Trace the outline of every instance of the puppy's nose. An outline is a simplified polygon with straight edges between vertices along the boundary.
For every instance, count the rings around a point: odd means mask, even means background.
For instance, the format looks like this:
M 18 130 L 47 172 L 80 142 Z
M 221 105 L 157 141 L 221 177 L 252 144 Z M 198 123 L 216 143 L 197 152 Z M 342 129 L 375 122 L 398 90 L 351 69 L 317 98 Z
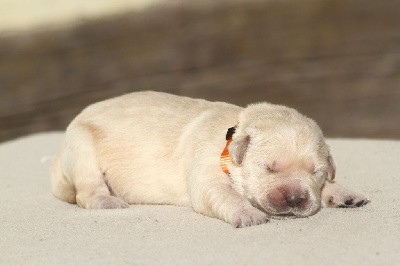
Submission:
M 297 207 L 301 205 L 306 199 L 307 198 L 297 195 L 289 195 L 286 197 L 286 201 L 289 207 Z

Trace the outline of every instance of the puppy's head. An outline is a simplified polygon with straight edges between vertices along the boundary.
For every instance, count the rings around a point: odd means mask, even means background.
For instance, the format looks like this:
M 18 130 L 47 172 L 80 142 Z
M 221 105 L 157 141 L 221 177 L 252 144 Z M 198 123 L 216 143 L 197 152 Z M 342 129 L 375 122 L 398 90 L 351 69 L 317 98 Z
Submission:
M 230 168 L 232 184 L 237 191 L 249 199 L 253 205 L 274 216 L 292 216 L 303 217 L 315 214 L 321 207 L 321 191 L 326 180 L 333 180 L 335 175 L 335 169 L 333 161 L 320 129 L 314 121 L 300 114 L 293 109 L 282 106 L 262 103 L 250 106 L 244 109 L 240 115 L 238 125 L 229 148 L 229 152 L 232 159 L 232 164 Z

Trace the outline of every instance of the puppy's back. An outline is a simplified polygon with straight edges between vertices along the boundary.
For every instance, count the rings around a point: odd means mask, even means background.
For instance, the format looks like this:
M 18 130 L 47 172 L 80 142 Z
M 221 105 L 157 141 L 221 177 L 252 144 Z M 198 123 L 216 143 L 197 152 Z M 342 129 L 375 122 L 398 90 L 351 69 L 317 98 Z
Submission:
M 213 136 L 222 144 L 217 146 L 218 151 L 225 143 L 224 135 L 227 128 L 233 126 L 237 119 L 237 114 L 242 108 L 229 104 L 195 99 L 156 92 L 137 92 L 106 100 L 89 106 L 78 115 L 68 127 L 66 133 L 66 140 L 62 150 L 60 163 L 62 172 L 66 173 L 66 179 L 71 183 L 75 183 L 73 174 L 69 174 L 74 165 L 64 158 L 71 157 L 71 153 L 82 153 L 86 142 L 90 142 L 95 151 L 95 158 L 100 172 L 104 173 L 107 184 L 113 189 L 113 193 L 129 203 L 170 203 L 182 205 L 188 205 L 188 198 L 185 178 L 192 157 L 190 153 L 194 152 L 199 142 L 194 139 L 199 136 L 206 138 L 208 143 L 213 143 Z M 83 144 L 81 134 L 86 140 Z M 217 163 L 219 158 L 214 158 Z

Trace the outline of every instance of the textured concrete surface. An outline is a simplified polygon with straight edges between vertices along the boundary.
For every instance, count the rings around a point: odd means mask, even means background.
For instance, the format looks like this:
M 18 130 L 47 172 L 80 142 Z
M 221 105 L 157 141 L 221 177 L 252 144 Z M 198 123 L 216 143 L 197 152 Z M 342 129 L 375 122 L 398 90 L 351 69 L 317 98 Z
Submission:
M 128 209 L 116 210 L 85 210 L 58 200 L 51 195 L 48 172 L 49 158 L 56 150 L 62 138 L 62 133 L 44 133 L 0 144 L 0 200 L 1 204 L 0 227 L 0 265 L 327 265 L 395 265 L 399 263 L 400 237 L 400 211 L 397 204 L 400 200 L 399 156 L 400 152 L 400 142 L 353 139 L 333 139 L 328 141 L 336 161 L 338 172 L 337 181 L 367 195 L 372 202 L 360 209 L 324 209 L 310 218 L 286 220 L 273 220 L 268 224 L 236 230 L 224 222 L 195 213 L 189 208 L 170 206 L 132 206 Z

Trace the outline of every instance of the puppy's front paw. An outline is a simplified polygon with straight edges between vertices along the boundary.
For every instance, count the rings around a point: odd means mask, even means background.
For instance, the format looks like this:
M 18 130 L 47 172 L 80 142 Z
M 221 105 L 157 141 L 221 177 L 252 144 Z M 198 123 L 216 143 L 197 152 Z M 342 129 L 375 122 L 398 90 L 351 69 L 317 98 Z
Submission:
M 266 223 L 269 221 L 267 214 L 255 208 L 246 208 L 236 212 L 232 217 L 231 223 L 234 227 L 239 228 Z
M 327 189 L 323 195 L 322 199 L 325 207 L 338 208 L 349 208 L 360 207 L 365 205 L 370 201 L 366 197 L 360 194 L 356 193 L 337 185 L 333 185 L 332 187 Z

